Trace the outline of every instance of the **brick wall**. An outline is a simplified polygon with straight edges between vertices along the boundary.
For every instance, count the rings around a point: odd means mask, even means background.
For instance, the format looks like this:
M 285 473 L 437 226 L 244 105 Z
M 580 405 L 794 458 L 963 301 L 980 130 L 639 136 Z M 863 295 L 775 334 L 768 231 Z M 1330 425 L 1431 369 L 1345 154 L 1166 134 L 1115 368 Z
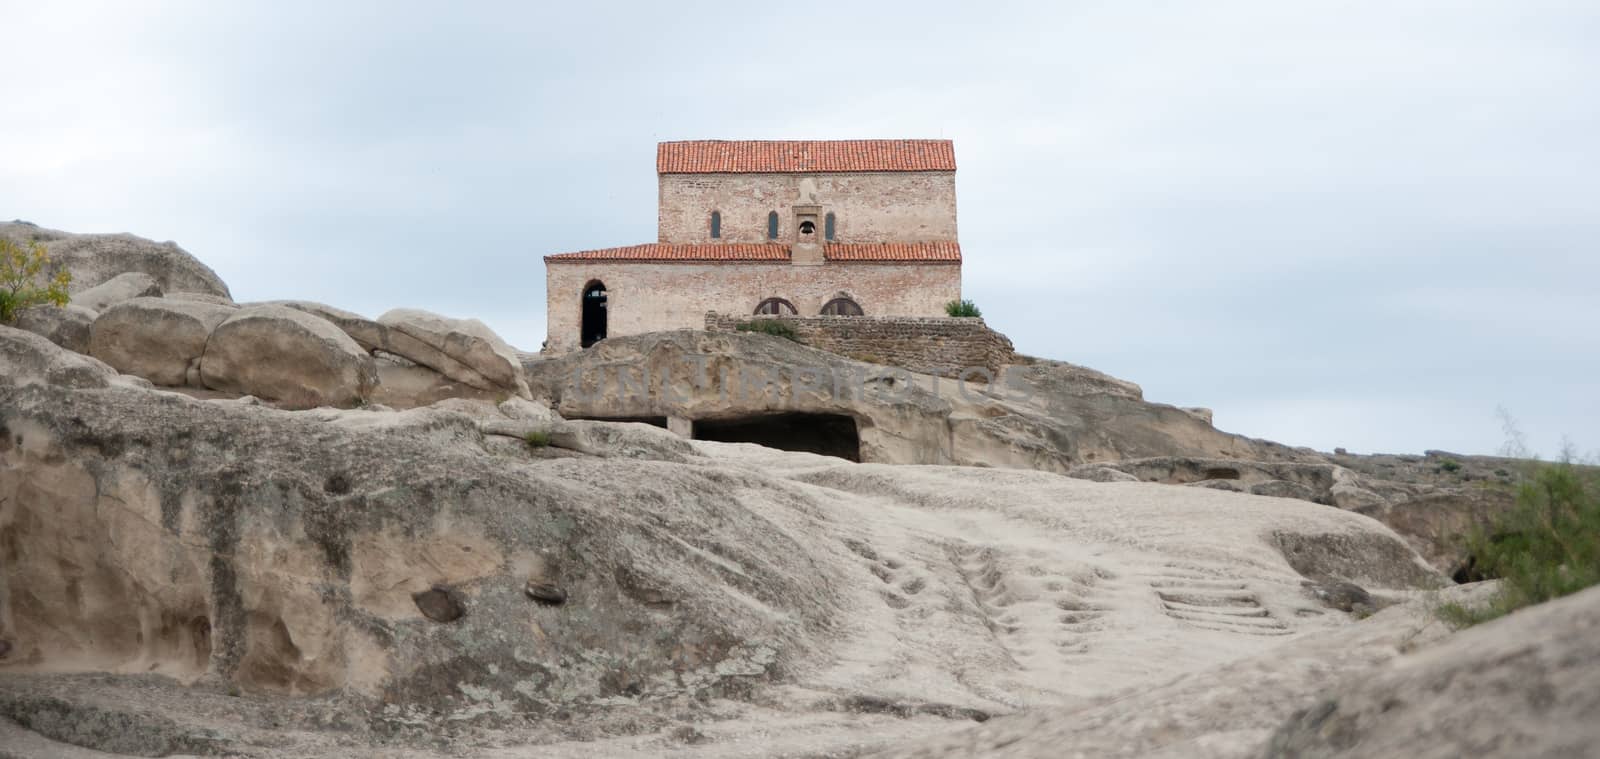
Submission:
M 659 242 L 710 242 L 710 215 L 713 210 L 722 212 L 721 242 L 766 242 L 768 212 L 778 212 L 780 241 L 796 240 L 793 211 L 803 179 L 815 185 L 817 203 L 821 208 L 818 224 L 829 211 L 836 215 L 836 242 L 876 242 L 957 241 L 955 172 L 864 172 L 854 173 L 764 174 L 659 174 L 658 218 Z
M 760 263 L 679 263 L 572 261 L 547 263 L 547 352 L 557 354 L 578 348 L 582 294 L 590 281 L 603 282 L 608 292 L 608 336 L 618 336 L 673 329 L 702 328 L 707 311 L 750 315 L 761 301 L 772 296 L 790 301 L 801 315 L 817 315 L 827 301 L 842 294 L 858 303 L 868 316 L 934 316 L 943 314 L 944 304 L 961 297 L 961 266 L 957 263 L 890 263 L 834 262 L 816 266 L 796 266 L 786 262 Z
M 997 374 L 1002 366 L 1015 362 L 1014 346 L 1007 337 L 988 328 L 981 318 L 867 317 L 783 317 L 781 321 L 792 328 L 803 344 L 840 355 L 938 376 L 953 377 L 967 367 L 983 367 Z M 705 317 L 705 328 L 710 331 L 735 331 L 739 324 L 766 317 L 738 316 L 709 313 Z

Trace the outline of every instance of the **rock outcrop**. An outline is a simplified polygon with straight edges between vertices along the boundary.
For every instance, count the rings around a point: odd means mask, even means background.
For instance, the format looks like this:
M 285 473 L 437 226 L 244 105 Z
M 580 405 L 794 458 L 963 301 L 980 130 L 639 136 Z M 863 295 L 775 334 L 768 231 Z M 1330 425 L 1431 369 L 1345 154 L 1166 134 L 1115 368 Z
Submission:
M 40 385 L 70 389 L 107 387 L 119 378 L 116 370 L 103 362 L 87 356 L 61 349 L 41 336 L 22 330 L 0 327 L 0 376 L 0 383 L 17 386 Z M 4 436 L 0 434 L 0 446 L 5 445 Z
M 1362 583 L 1379 594 L 1438 580 L 1394 534 L 1366 517 L 1303 502 L 1138 483 L 1096 484 L 1035 471 L 870 465 L 749 445 L 688 441 L 650 425 L 563 420 L 530 401 L 455 401 L 403 412 L 363 409 L 292 412 L 127 386 L 110 368 L 24 332 L 0 328 L 15 353 L 0 376 L 0 637 L 12 647 L 0 669 L 155 673 L 197 688 L 159 697 L 190 706 L 150 714 L 129 697 L 148 680 L 61 681 L 59 674 L 0 677 L 0 716 L 34 725 L 47 739 L 113 748 L 103 732 L 49 727 L 115 719 L 154 742 L 204 736 L 210 751 L 291 751 L 302 756 L 353 756 L 348 741 L 425 741 L 440 731 L 509 731 L 492 740 L 549 741 L 675 729 L 660 705 L 678 704 L 691 721 L 759 714 L 767 703 L 794 703 L 806 713 L 873 711 L 865 723 L 903 732 L 898 714 L 923 715 L 941 730 L 1019 708 L 1095 700 L 1113 685 L 1147 685 L 1270 650 L 1284 640 L 1356 624 L 1305 592 L 1306 572 Z M 51 385 L 50 367 L 76 362 L 83 377 Z M 305 743 L 337 718 L 341 745 Z M 206 704 L 231 687 L 251 697 L 224 708 Z M 320 695 L 314 723 L 294 706 L 303 695 Z
M 208 388 L 283 402 L 294 408 L 307 408 L 324 405 L 350 405 L 366 399 L 378 380 L 373 358 L 338 327 L 325 320 L 289 308 L 267 305 L 243 308 L 232 313 L 213 330 L 206 343 L 199 367 L 201 383 Z
M 116 304 L 99 315 L 91 326 L 89 354 L 107 363 L 121 372 L 142 377 L 158 385 L 175 386 L 199 386 L 199 362 L 212 331 L 238 309 L 233 307 L 190 301 L 179 301 L 160 298 L 136 298 Z
M 1600 587 L 1520 611 L 1505 618 L 1465 631 L 1369 677 L 1347 679 L 1347 684 L 1296 713 L 1274 733 L 1261 755 L 1267 759 L 1393 756 L 1438 759 L 1469 756 L 1546 757 L 1590 757 L 1600 745 L 1600 724 L 1593 718 L 1600 710 L 1600 613 Z
M 75 234 L 43 228 L 24 222 L 0 223 L 0 235 L 25 243 L 37 241 L 45 245 L 51 260 L 51 273 L 64 268 L 72 274 L 70 289 L 73 294 L 90 289 L 126 272 L 142 272 L 154 278 L 163 292 L 190 291 L 225 297 L 230 295 L 227 286 L 210 268 L 172 242 L 159 243 L 127 234 Z
M 1179 408 L 1142 401 L 1137 387 L 1076 366 L 1046 362 L 1007 368 L 993 385 L 963 383 L 860 362 L 761 334 L 676 331 L 609 339 L 589 349 L 554 359 L 530 361 L 525 364 L 535 396 L 546 398 L 566 417 L 633 419 L 679 417 L 699 424 L 797 414 L 826 415 L 851 419 L 859 439 L 859 459 L 866 462 L 971 465 L 1067 472 L 1080 464 L 1173 452 L 1266 461 L 1307 459 L 1311 456 L 1284 446 L 1220 432 Z
M 143 272 L 132 271 L 119 274 L 94 287 L 79 291 L 72 295 L 71 303 L 88 309 L 97 313 L 104 310 L 110 306 L 137 297 L 159 297 L 163 294 L 160 286 L 152 276 Z
M 418 309 L 394 309 L 380 316 L 377 322 L 386 328 L 386 342 L 382 349 L 431 368 L 452 379 L 481 389 L 500 390 L 530 398 L 521 362 L 515 351 L 483 323 L 475 319 L 454 319 Z
M 88 353 L 91 326 L 97 315 L 95 311 L 69 303 L 65 306 L 41 305 L 22 309 L 17 315 L 15 327 L 37 334 L 66 349 L 80 353 Z

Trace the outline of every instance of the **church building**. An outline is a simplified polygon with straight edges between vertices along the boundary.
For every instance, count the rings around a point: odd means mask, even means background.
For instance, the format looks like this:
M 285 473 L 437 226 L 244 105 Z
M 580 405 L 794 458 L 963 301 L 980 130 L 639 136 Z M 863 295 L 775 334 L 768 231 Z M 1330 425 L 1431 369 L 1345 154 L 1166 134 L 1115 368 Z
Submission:
M 659 236 L 655 243 L 546 255 L 548 330 L 546 352 L 558 354 L 585 347 L 607 337 L 704 326 L 708 311 L 726 315 L 871 316 L 936 317 L 961 294 L 961 254 L 957 235 L 954 151 L 949 140 L 846 140 L 838 141 L 688 141 L 659 143 L 657 152 Z

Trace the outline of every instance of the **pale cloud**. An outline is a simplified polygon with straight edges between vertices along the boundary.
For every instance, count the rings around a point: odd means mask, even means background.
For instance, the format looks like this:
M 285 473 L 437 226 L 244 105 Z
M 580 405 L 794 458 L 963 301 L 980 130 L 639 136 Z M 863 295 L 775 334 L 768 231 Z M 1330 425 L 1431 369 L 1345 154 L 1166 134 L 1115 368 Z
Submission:
M 216 268 L 242 299 L 304 296 L 372 314 L 403 305 L 483 318 L 521 348 L 536 349 L 544 335 L 542 254 L 654 239 L 654 142 L 690 138 L 946 137 L 956 140 L 966 292 L 1026 352 L 1084 363 L 1142 383 L 1151 399 L 1216 408 L 1223 428 L 1326 448 L 1495 450 L 1501 440 L 1494 407 L 1508 406 L 1540 450 L 1555 451 L 1563 434 L 1592 447 L 1600 412 L 1592 397 L 1600 267 L 1600 100 L 1591 93 L 1600 61 L 1600 9 L 1582 2 L 1402 2 L 1225 0 L 1201 4 L 1132 0 L 1114 3 L 819 3 L 797 9 L 743 4 L 475 4 L 447 10 L 429 3 L 28 3 L 6 8 L 8 65 L 0 81 L 0 214 L 76 231 L 124 231 L 180 242 Z

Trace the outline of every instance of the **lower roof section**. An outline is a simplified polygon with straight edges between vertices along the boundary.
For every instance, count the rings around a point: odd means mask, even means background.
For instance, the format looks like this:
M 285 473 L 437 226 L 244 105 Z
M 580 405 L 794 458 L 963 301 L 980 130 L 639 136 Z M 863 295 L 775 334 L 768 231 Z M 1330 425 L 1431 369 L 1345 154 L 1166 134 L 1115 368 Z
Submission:
M 791 246 L 786 243 L 648 243 L 639 245 L 546 255 L 546 263 L 597 261 L 630 262 L 786 262 L 791 259 Z M 826 261 L 856 262 L 961 263 L 960 243 L 952 241 L 861 243 L 825 243 L 823 252 Z

